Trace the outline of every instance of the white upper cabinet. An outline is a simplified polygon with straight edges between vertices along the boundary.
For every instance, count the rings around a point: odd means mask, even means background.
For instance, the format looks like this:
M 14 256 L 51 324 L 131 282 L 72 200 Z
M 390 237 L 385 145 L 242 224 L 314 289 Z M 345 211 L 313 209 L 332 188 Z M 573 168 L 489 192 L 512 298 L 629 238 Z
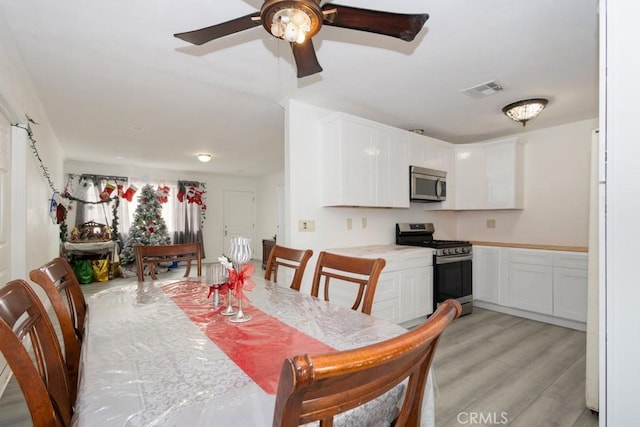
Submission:
M 323 206 L 332 206 L 402 207 L 409 208 L 409 181 L 408 160 L 409 142 L 405 131 L 397 129 L 341 113 L 335 113 L 323 122 L 323 147 L 322 152 L 323 172 Z
M 523 201 L 524 145 L 516 137 L 494 142 L 458 145 L 455 148 L 455 169 L 456 173 L 455 190 L 455 209 L 460 210 L 505 209 L 523 209 Z
M 410 208 L 409 193 L 409 166 L 419 166 L 447 172 L 446 183 L 447 196 L 445 202 L 423 203 L 425 210 L 466 210 L 523 209 L 524 144 L 516 137 L 490 142 L 458 145 L 339 112 L 331 115 L 322 121 L 323 202 L 323 206 L 350 206 Z

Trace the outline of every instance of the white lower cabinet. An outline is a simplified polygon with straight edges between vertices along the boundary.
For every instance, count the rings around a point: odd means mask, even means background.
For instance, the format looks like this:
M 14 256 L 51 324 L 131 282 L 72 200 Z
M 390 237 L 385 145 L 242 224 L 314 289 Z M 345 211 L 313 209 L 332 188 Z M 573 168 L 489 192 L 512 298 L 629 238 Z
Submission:
M 414 248 L 392 252 L 387 249 L 378 253 L 365 248 L 356 248 L 331 249 L 330 252 L 339 253 L 350 256 L 379 257 L 385 259 L 386 265 L 378 280 L 371 315 L 396 323 L 403 323 L 417 319 L 422 319 L 433 312 L 433 270 L 432 263 L 433 253 L 431 249 L 425 248 Z M 351 307 L 357 294 L 357 287 L 345 282 L 344 285 L 333 279 L 330 288 L 330 295 L 331 301 L 345 307 Z M 366 256 L 360 253 L 366 251 Z
M 401 323 L 431 314 L 433 310 L 433 266 L 422 266 L 410 268 L 400 271 L 400 281 L 402 288 L 400 293 L 399 306 L 400 314 L 399 323 Z
M 495 247 L 489 247 L 473 246 L 473 279 L 472 279 L 474 299 L 484 301 L 495 304 L 500 304 L 500 254 L 501 248 Z
M 391 272 L 383 272 L 379 278 L 372 308 L 372 315 L 388 320 L 394 323 L 401 323 L 399 298 L 400 292 L 400 282 L 401 280 L 399 271 L 393 271 Z
M 476 305 L 496 309 L 503 309 L 507 312 L 527 317 L 531 314 L 535 319 L 553 322 L 557 318 L 557 323 L 566 326 L 579 328 L 586 322 L 587 300 L 587 254 L 580 252 L 541 250 L 484 246 L 473 246 L 473 289 Z M 545 317 L 534 317 L 538 315 Z
M 511 262 L 509 273 L 509 293 L 508 300 L 510 306 L 521 309 L 549 315 L 553 315 L 553 274 L 551 266 L 528 264 Z

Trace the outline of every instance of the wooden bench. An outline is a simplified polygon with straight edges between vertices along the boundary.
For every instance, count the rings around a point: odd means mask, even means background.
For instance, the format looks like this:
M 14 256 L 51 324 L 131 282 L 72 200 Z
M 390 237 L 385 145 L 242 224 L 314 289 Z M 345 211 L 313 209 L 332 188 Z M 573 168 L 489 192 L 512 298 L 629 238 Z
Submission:
M 197 263 L 197 270 L 198 276 L 202 276 L 202 247 L 200 242 L 196 243 L 191 243 L 167 245 L 150 245 L 146 246 L 142 245 L 135 247 L 135 251 L 138 281 L 144 281 L 144 274 L 145 266 L 148 266 L 150 274 L 153 280 L 157 280 L 155 269 L 156 264 L 164 262 L 176 262 L 187 261 L 187 268 L 184 277 L 188 277 L 191 269 L 191 262 L 195 260 Z

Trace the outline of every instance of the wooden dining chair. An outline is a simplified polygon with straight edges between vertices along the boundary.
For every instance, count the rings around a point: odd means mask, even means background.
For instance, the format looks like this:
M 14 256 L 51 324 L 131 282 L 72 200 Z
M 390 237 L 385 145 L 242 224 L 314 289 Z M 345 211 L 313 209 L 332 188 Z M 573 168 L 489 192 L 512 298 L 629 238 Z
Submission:
M 197 269 L 197 275 L 202 276 L 202 242 L 189 243 L 164 245 L 139 245 L 135 247 L 135 254 L 138 282 L 144 282 L 145 267 L 147 267 L 150 275 L 153 280 L 157 280 L 155 269 L 156 264 L 166 262 L 181 262 L 185 261 L 187 265 L 184 277 L 188 277 L 190 273 L 192 261 L 196 261 Z
M 30 279 L 38 285 L 43 288 L 50 302 L 59 323 L 64 347 L 64 357 L 68 372 L 70 384 L 70 394 L 73 402 L 75 401 L 78 383 L 78 374 L 81 350 L 84 333 L 88 307 L 83 292 L 70 264 L 64 259 L 58 257 L 38 268 L 31 271 L 29 275 Z
M 306 266 L 313 253 L 311 249 L 303 250 L 295 249 L 277 245 L 274 245 L 270 253 L 267 264 L 264 278 L 270 281 L 273 273 L 273 281 L 278 283 L 278 270 L 282 267 L 294 270 L 294 274 L 290 284 L 290 288 L 299 291 Z
M 366 314 L 371 314 L 372 306 L 378 279 L 386 263 L 384 259 L 380 258 L 369 258 L 353 257 L 336 254 L 323 251 L 319 254 L 312 284 L 311 295 L 318 297 L 319 295 L 321 284 L 323 285 L 323 294 L 324 300 L 329 301 L 330 292 L 329 290 L 332 279 L 336 279 L 342 282 L 349 282 L 354 285 L 358 286 L 357 294 L 352 309 L 357 310 L 361 306 L 361 311 Z
M 395 407 L 399 402 L 391 400 L 388 405 L 394 406 L 376 412 L 393 414 L 389 421 L 396 427 L 416 427 L 420 425 L 422 403 L 427 376 L 434 356 L 439 338 L 446 327 L 460 315 L 462 308 L 456 300 L 451 299 L 442 303 L 431 317 L 421 325 L 397 337 L 356 349 L 316 355 L 299 355 L 285 360 L 282 367 L 276 397 L 273 427 L 289 427 L 319 421 L 321 426 L 332 426 L 334 416 L 362 405 L 380 396 L 406 380 L 404 396 L 398 413 Z
M 35 427 L 70 426 L 73 411 L 69 381 L 60 346 L 53 326 L 42 303 L 32 288 L 24 280 L 12 280 L 0 289 L 0 350 L 21 389 Z

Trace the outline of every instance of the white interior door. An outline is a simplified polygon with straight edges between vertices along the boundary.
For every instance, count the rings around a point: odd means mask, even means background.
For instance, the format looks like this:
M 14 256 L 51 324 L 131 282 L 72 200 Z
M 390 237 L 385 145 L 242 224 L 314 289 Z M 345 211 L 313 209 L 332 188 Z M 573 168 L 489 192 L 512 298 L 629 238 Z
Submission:
M 252 258 L 258 258 L 261 256 L 256 253 L 256 243 L 254 238 L 255 220 L 255 193 L 250 191 L 224 191 L 223 202 L 223 251 L 227 256 L 229 252 L 229 239 L 232 237 L 242 236 L 251 238 L 252 246 Z

